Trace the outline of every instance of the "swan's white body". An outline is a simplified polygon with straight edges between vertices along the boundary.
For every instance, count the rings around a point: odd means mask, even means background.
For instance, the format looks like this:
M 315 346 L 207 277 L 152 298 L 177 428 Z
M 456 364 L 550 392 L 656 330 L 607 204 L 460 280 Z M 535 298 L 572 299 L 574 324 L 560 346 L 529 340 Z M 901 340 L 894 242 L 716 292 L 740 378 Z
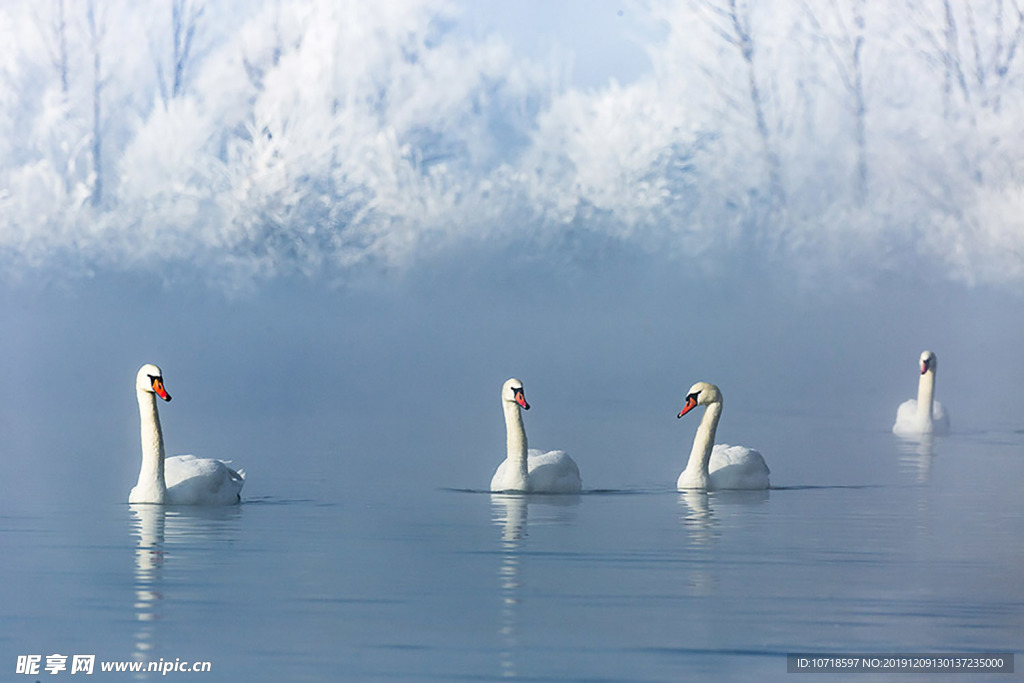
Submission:
M 231 469 L 225 461 L 197 458 L 191 455 L 183 455 L 166 458 L 156 400 L 158 395 L 166 401 L 172 400 L 163 387 L 162 372 L 156 365 L 146 364 L 139 370 L 136 383 L 141 425 L 142 463 L 138 483 L 130 490 L 129 503 L 141 503 L 187 505 L 226 505 L 240 502 L 240 494 L 245 478 L 244 471 Z
M 907 400 L 898 407 L 896 421 L 892 430 L 894 434 L 901 436 L 912 436 L 926 434 L 947 434 L 949 430 L 949 418 L 940 403 L 934 399 L 937 364 L 937 358 L 933 352 L 926 350 L 920 355 L 920 375 L 917 399 Z
M 707 406 L 695 436 L 687 465 L 677 480 L 677 489 L 681 491 L 697 489 L 702 490 L 724 490 L 733 489 L 756 490 L 770 488 L 770 472 L 760 452 L 746 447 L 714 443 L 715 435 L 722 410 L 722 394 L 716 385 L 699 382 L 691 387 L 686 398 L 686 404 L 677 417 L 681 417 L 698 405 Z
M 502 401 L 506 425 L 507 457 L 497 468 L 490 485 L 490 491 L 509 491 L 539 493 L 578 493 L 581 489 L 581 479 L 577 465 L 563 450 L 544 452 L 534 449 L 529 449 L 522 417 L 521 409 L 529 409 L 529 405 L 525 400 L 522 382 L 516 379 L 509 379 L 502 387 Z

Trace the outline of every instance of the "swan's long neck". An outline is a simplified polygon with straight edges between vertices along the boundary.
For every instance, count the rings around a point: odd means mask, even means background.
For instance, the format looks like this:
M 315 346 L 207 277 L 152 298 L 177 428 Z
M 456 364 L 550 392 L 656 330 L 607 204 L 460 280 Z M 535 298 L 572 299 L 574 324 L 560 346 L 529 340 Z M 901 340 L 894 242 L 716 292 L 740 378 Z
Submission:
M 527 460 L 528 444 L 520 407 L 516 404 L 509 401 L 503 401 L 506 426 L 507 452 L 507 458 L 517 475 L 519 486 L 513 487 L 522 490 L 527 490 L 528 470 Z
M 140 496 L 158 499 L 144 502 L 161 502 L 166 490 L 164 470 L 165 464 L 165 452 L 155 394 L 137 389 L 137 395 L 140 414 L 140 429 L 142 452 L 142 463 L 138 482 L 136 489 Z
M 919 420 L 926 420 L 929 424 L 932 420 L 935 383 L 935 373 L 934 369 L 930 369 L 920 376 L 917 403 Z
M 705 485 L 708 477 L 710 459 L 715 440 L 716 431 L 722 410 L 722 402 L 714 402 L 707 406 L 696 432 L 688 462 L 683 474 L 689 479 L 693 478 L 702 480 Z

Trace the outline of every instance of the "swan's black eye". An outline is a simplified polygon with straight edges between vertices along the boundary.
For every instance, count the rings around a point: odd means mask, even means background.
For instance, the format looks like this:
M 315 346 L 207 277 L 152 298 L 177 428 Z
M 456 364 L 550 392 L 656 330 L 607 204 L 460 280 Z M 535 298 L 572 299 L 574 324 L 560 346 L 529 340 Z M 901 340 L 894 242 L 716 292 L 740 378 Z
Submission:
M 689 394 L 686 398 L 686 401 L 692 400 L 696 402 L 698 398 L 699 392 L 700 391 Z

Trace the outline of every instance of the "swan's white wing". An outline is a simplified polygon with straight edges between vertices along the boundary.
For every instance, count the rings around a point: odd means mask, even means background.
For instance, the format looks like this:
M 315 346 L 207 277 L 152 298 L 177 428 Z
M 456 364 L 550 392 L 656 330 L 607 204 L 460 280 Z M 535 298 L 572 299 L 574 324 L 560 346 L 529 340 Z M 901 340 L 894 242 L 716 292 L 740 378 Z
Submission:
M 529 488 L 531 492 L 558 493 L 575 493 L 581 491 L 582 483 L 577 464 L 565 452 L 560 450 L 544 452 L 530 448 L 528 455 Z
M 896 421 L 892 430 L 894 434 L 901 436 L 914 436 L 924 434 L 947 434 L 949 430 L 949 417 L 939 401 L 932 401 L 932 422 L 930 426 L 926 420 L 922 420 L 918 414 L 918 404 L 916 399 L 909 399 L 901 404 L 898 408 Z
M 709 464 L 709 488 L 715 490 L 727 490 L 731 489 L 754 490 L 766 489 L 770 487 L 770 471 L 762 456 L 758 451 L 742 446 L 731 446 L 727 444 L 716 444 L 713 448 Z
M 167 501 L 171 504 L 200 505 L 216 505 L 233 504 L 240 501 L 240 492 L 244 484 L 245 477 L 244 470 L 235 470 L 229 467 L 227 462 L 219 460 L 197 458 L 191 455 L 168 457 L 165 462 L 165 479 L 167 487 Z
M 917 410 L 917 399 L 909 399 L 898 406 L 896 421 L 892 430 L 894 434 L 917 434 L 921 433 L 922 429 L 918 419 Z
M 527 485 L 529 493 L 578 493 L 582 486 L 578 465 L 563 451 L 554 451 L 544 452 L 530 448 L 527 459 L 528 477 Z M 498 466 L 490 485 L 490 491 L 515 491 L 522 489 L 516 472 L 507 458 Z

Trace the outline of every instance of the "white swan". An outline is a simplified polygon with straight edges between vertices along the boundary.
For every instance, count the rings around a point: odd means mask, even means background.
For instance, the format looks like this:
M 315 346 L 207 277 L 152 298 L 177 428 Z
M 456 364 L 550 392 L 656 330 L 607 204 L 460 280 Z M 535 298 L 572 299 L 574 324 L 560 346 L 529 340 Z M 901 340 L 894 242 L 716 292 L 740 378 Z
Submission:
M 769 477 L 770 471 L 759 451 L 740 446 L 732 446 L 714 443 L 715 435 L 722 410 L 722 394 L 717 386 L 699 381 L 691 387 L 686 397 L 684 406 L 677 417 L 681 418 L 698 405 L 707 406 L 696 433 L 687 465 L 678 478 L 677 489 L 681 491 L 694 489 L 711 490 L 738 489 L 767 489 L 770 485 Z
M 141 422 L 142 462 L 138 483 L 130 490 L 129 503 L 175 504 L 182 505 L 221 505 L 238 503 L 245 476 L 243 470 L 233 471 L 224 461 L 196 458 L 190 454 L 166 458 L 156 400 L 157 396 L 166 401 L 172 400 L 163 385 L 162 371 L 156 365 L 146 364 L 139 370 L 136 380 L 136 389 Z
M 946 434 L 949 430 L 949 418 L 942 406 L 934 397 L 937 363 L 937 357 L 932 351 L 926 350 L 920 354 L 920 375 L 917 399 L 907 400 L 898 407 L 896 421 L 892 430 L 895 435 L 908 436 L 926 434 Z
M 526 401 L 522 381 L 513 378 L 506 381 L 502 388 L 502 401 L 506 425 L 507 457 L 497 468 L 490 485 L 490 491 L 510 491 L 540 493 L 575 493 L 581 491 L 581 480 L 576 463 L 563 451 L 542 452 L 528 447 L 522 416 L 521 409 L 529 410 L 529 405 Z

